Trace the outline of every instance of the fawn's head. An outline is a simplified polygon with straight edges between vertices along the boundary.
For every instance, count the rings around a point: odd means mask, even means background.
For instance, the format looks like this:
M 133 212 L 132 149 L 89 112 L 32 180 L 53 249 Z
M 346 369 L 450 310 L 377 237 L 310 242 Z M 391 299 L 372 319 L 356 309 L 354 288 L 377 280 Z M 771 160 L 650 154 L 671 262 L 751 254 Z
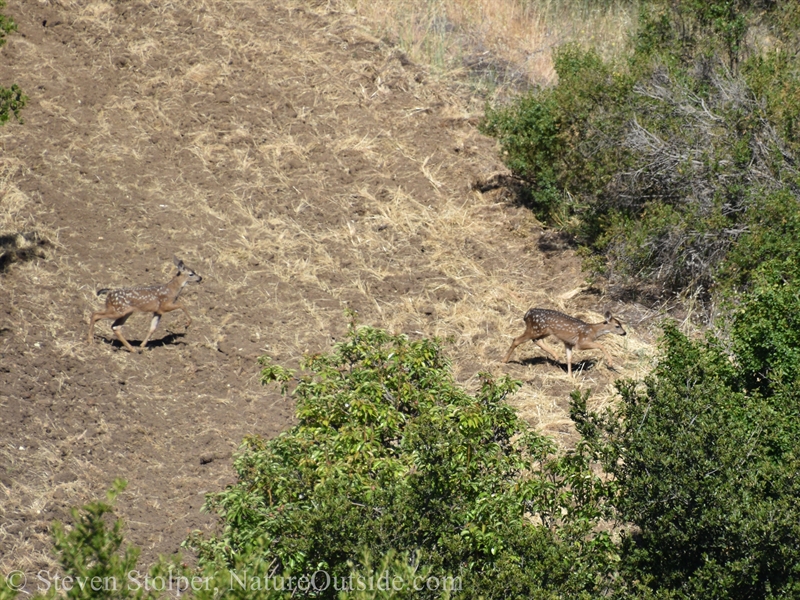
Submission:
M 626 332 L 623 328 L 621 322 L 617 318 L 613 317 L 610 311 L 606 311 L 604 316 L 605 320 L 604 323 L 607 325 L 608 333 L 613 333 L 621 336 L 625 336 Z
M 176 257 L 174 257 L 173 261 L 178 270 L 177 276 L 185 276 L 185 283 L 192 282 L 196 282 L 198 283 L 202 281 L 202 277 L 194 272 L 194 271 L 185 265 L 182 260 L 180 260 Z

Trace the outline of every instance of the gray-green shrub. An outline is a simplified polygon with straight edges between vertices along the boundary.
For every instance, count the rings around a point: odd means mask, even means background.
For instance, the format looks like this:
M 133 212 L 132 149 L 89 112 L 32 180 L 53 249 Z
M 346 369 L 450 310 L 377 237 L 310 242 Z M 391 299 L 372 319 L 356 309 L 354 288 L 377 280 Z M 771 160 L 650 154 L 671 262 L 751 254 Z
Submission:
M 607 277 L 618 291 L 630 290 L 655 300 L 672 293 L 692 292 L 706 297 L 717 280 L 718 269 L 742 235 L 763 221 L 757 205 L 762 196 L 784 192 L 797 199 L 799 179 L 795 160 L 798 140 L 797 121 L 800 110 L 800 58 L 787 50 L 794 44 L 789 31 L 782 29 L 786 43 L 759 54 L 744 45 L 746 25 L 787 15 L 800 19 L 793 11 L 778 4 L 728 0 L 674 3 L 646 2 L 628 63 L 605 63 L 596 52 L 573 46 L 558 49 L 554 56 L 558 85 L 530 92 L 506 107 L 488 107 L 482 130 L 498 138 L 506 165 L 529 186 L 530 203 L 539 217 L 574 234 L 590 267 Z

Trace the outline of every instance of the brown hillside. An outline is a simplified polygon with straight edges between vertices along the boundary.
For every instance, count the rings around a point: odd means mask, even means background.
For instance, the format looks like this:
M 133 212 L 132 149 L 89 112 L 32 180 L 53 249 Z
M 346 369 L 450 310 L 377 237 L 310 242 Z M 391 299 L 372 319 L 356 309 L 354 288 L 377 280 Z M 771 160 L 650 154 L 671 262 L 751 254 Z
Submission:
M 508 373 L 526 382 L 513 401 L 536 428 L 569 436 L 568 392 L 578 385 L 606 399 L 613 376 L 594 351 L 577 353 L 579 376 L 569 381 L 564 364 L 548 361 L 532 343 L 519 348 L 509 366 L 498 363 L 514 337 L 523 331 L 521 316 L 531 306 L 549 307 L 594 320 L 607 308 L 628 317 L 629 336 L 604 340 L 624 374 L 642 366 L 642 353 L 631 311 L 585 291 L 579 262 L 500 189 L 480 194 L 471 185 L 503 170 L 493 142 L 475 131 L 483 100 L 462 87 L 430 79 L 425 70 L 370 35 L 356 15 L 332 11 L 328 2 L 153 0 L 13 0 L 5 10 L 19 25 L 0 55 L 0 84 L 18 83 L 30 97 L 23 124 L 10 123 L 0 130 L 0 238 L 16 261 L 3 266 L 0 283 L 0 570 L 54 568 L 48 531 L 51 521 L 68 517 L 67 507 L 98 497 L 118 475 L 129 480 L 119 506 L 130 541 L 142 547 L 145 566 L 159 553 L 173 553 L 191 529 L 213 527 L 213 518 L 200 512 L 204 493 L 221 489 L 232 479 L 231 456 L 244 435 L 272 436 L 292 425 L 292 403 L 258 382 L 257 356 L 265 354 L 294 367 L 303 353 L 325 351 L 346 329 L 345 306 L 358 310 L 360 321 L 415 336 L 443 336 L 459 382 L 472 387 L 479 371 Z M 97 323 L 94 346 L 87 344 L 87 317 L 104 305 L 96 289 L 167 282 L 174 272 L 174 254 L 203 276 L 202 284 L 187 286 L 182 297 L 195 323 L 186 331 L 181 312 L 167 314 L 145 353 L 129 354 L 112 336 L 109 320 Z M 124 328 L 133 343 L 145 336 L 150 317 L 136 315 Z

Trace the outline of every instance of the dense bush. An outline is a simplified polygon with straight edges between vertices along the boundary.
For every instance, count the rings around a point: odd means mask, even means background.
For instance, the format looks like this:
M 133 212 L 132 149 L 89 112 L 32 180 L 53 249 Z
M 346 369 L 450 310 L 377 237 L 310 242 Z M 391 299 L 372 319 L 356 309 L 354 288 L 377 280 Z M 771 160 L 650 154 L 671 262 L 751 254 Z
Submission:
M 586 52 L 573 45 L 555 51 L 554 60 L 560 83 L 556 86 L 525 95 L 509 107 L 497 110 L 489 109 L 482 130 L 499 138 L 505 161 L 515 174 L 530 183 L 534 204 L 541 217 L 565 223 L 572 214 L 581 215 L 585 207 L 565 209 L 565 193 L 577 193 L 588 196 L 601 194 L 621 165 L 629 161 L 625 148 L 609 143 L 615 137 L 602 129 L 613 130 L 622 122 L 618 115 L 606 112 L 603 107 L 620 105 L 630 92 L 632 80 L 616 72 L 593 51 Z M 587 127 L 595 117 L 603 122 L 598 128 Z
M 94 501 L 80 508 L 72 508 L 71 513 L 72 521 L 69 527 L 59 522 L 54 523 L 52 531 L 55 552 L 59 565 L 58 571 L 40 570 L 36 575 L 36 580 L 28 579 L 28 585 L 34 586 L 38 593 L 33 597 L 38 600 L 48 600 L 65 597 L 78 600 L 101 599 L 127 600 L 152 600 L 162 595 L 168 584 L 162 586 L 158 592 L 150 585 L 151 577 L 169 577 L 171 567 L 165 562 L 161 562 L 149 571 L 141 573 L 136 569 L 140 550 L 124 543 L 122 520 L 110 519 L 115 499 L 126 487 L 125 481 L 117 479 L 107 494 L 107 501 Z M 5 577 L 0 577 L 0 600 L 12 600 L 18 596 L 18 586 L 24 581 L 17 570 L 16 576 L 7 581 Z
M 625 582 L 644 582 L 651 592 L 682 598 L 762 598 L 795 597 L 800 590 L 800 455 L 799 388 L 785 385 L 780 371 L 775 376 L 776 389 L 758 384 L 758 378 L 771 378 L 771 371 L 749 356 L 729 355 L 715 339 L 692 343 L 671 325 L 665 331 L 662 362 L 643 383 L 625 382 L 618 385 L 623 400 L 619 408 L 602 417 L 586 413 L 584 399 L 578 395 L 573 398 L 573 416 L 580 431 L 605 460 L 605 469 L 617 479 L 619 495 L 613 503 L 620 521 L 634 525 L 633 534 L 623 539 L 621 572 Z M 749 339 L 738 339 L 773 322 L 772 315 L 757 315 L 761 302 L 756 300 L 739 316 L 751 326 L 737 331 L 736 339 L 746 350 Z M 775 331 L 771 350 L 786 350 L 797 342 L 797 327 L 791 333 Z M 775 313 L 790 307 L 774 306 Z M 800 307 L 795 293 L 794 311 Z
M 204 565 L 227 569 L 257 556 L 280 573 L 309 574 L 322 569 L 337 581 L 347 577 L 365 551 L 377 558 L 396 551 L 410 553 L 435 576 L 456 578 L 460 583 L 451 596 L 469 598 L 544 598 L 563 593 L 573 598 L 598 596 L 609 584 L 614 551 L 607 534 L 594 529 L 604 510 L 605 484 L 592 473 L 585 447 L 557 458 L 551 441 L 530 431 L 503 399 L 519 385 L 507 379 L 493 380 L 485 375 L 480 391 L 473 397 L 454 384 L 447 363 L 435 341 L 414 341 L 368 327 L 351 329 L 348 340 L 337 345 L 332 353 L 308 358 L 294 391 L 300 424 L 271 441 L 250 437 L 235 464 L 239 483 L 209 498 L 207 507 L 221 516 L 224 529 L 218 537 L 193 540 Z M 289 380 L 295 375 L 267 362 L 263 380 Z M 333 589 L 319 595 L 333 598 Z
M 800 22 L 799 11 L 782 3 L 727 0 L 643 3 L 642 20 L 627 63 L 606 63 L 593 51 L 574 46 L 558 49 L 553 57 L 559 78 L 557 86 L 532 91 L 507 107 L 488 108 L 482 129 L 499 140 L 506 163 L 517 176 L 528 182 L 533 206 L 540 218 L 574 233 L 593 269 L 606 275 L 618 289 L 634 289 L 658 300 L 665 292 L 699 292 L 705 296 L 716 281 L 718 268 L 744 232 L 765 224 L 758 203 L 766 195 L 784 194 L 796 200 L 800 181 L 795 162 L 800 111 L 800 59 L 795 51 L 797 33 L 786 27 L 786 19 Z M 748 27 L 768 27 L 782 36 L 773 49 L 759 51 L 746 45 Z
M 720 295 L 727 299 L 721 305 L 723 317 L 720 321 L 745 376 L 747 388 L 760 390 L 764 394 L 781 397 L 787 392 L 792 399 L 794 387 L 800 389 L 800 324 L 800 296 L 797 291 L 800 287 L 800 200 L 786 190 L 761 197 L 754 205 L 760 217 L 741 238 L 740 242 L 730 253 L 719 278 Z M 793 399 L 785 409 L 794 414 Z
M 716 326 L 723 337 L 692 342 L 670 325 L 666 329 L 659 366 L 644 382 L 620 382 L 621 406 L 601 416 L 587 412 L 584 397 L 573 397 L 573 418 L 591 453 L 603 459 L 604 470 L 614 479 L 616 495 L 605 499 L 624 530 L 614 594 L 623 597 L 695 598 L 792 598 L 800 593 L 800 461 L 800 319 L 800 180 L 796 166 L 800 109 L 800 63 L 798 59 L 799 3 L 738 0 L 646 2 L 627 64 L 605 64 L 590 50 L 564 48 L 554 56 L 559 85 L 531 93 L 510 106 L 488 110 L 483 129 L 498 138 L 510 169 L 529 184 L 532 204 L 541 217 L 573 232 L 593 266 L 619 287 L 632 286 L 657 298 L 665 292 L 713 291 L 720 316 Z M 771 47 L 748 46 L 747 41 L 769 30 Z

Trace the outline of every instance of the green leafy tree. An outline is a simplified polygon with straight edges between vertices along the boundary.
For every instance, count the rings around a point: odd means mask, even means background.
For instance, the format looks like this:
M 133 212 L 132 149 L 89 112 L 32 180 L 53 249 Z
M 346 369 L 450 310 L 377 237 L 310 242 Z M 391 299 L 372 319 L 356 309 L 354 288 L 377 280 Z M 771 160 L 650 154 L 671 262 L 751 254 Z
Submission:
M 370 568 L 360 561 L 363 554 L 385 558 L 396 552 L 411 553 L 432 576 L 458 578 L 462 588 L 448 593 L 455 597 L 504 597 L 547 598 L 563 593 L 575 598 L 595 596 L 610 586 L 614 549 L 607 534 L 594 529 L 602 515 L 607 486 L 591 469 L 592 454 L 581 450 L 559 458 L 551 441 L 530 431 L 504 400 L 520 383 L 483 375 L 481 389 L 473 397 L 454 384 L 448 364 L 435 340 L 414 341 L 376 329 L 352 326 L 348 338 L 328 354 L 306 357 L 301 376 L 264 360 L 263 380 L 293 384 L 299 425 L 272 440 L 249 437 L 235 464 L 239 483 L 208 498 L 207 507 L 221 516 L 222 534 L 206 539 L 195 537 L 191 541 L 207 568 L 231 569 L 256 559 L 282 573 L 311 574 L 321 569 L 336 580 Z M 424 590 L 417 597 L 442 597 L 443 591 Z M 320 591 L 321 597 L 334 597 L 335 590 Z
M 38 594 L 33 598 L 40 600 L 59 598 L 120 600 L 119 599 L 149 600 L 159 597 L 166 586 L 162 585 L 160 591 L 148 587 L 136 569 L 140 549 L 124 544 L 123 523 L 115 519 L 109 528 L 109 517 L 113 511 L 113 505 L 117 497 L 127 486 L 123 480 L 117 479 L 107 494 L 107 502 L 96 501 L 79 508 L 73 508 L 71 512 L 73 522 L 69 528 L 58 522 L 53 525 L 54 548 L 61 569 L 45 578 L 48 586 Z M 9 587 L 5 578 L 0 576 L 0 599 L 11 600 L 18 597 L 19 591 Z M 147 576 L 161 575 L 174 569 L 160 562 Z
M 281 600 L 299 596 L 323 598 L 518 598 L 723 599 L 796 597 L 800 590 L 800 456 L 800 387 L 795 368 L 800 297 L 796 292 L 796 253 L 786 248 L 757 267 L 747 296 L 729 318 L 730 339 L 724 344 L 712 337 L 692 342 L 672 325 L 665 326 L 660 363 L 643 382 L 619 381 L 620 404 L 599 414 L 587 410 L 587 394 L 573 393 L 571 415 L 582 438 L 571 452 L 557 452 L 552 442 L 528 430 L 503 400 L 519 383 L 485 376 L 474 397 L 455 385 L 436 340 L 411 340 L 376 329 L 352 326 L 348 338 L 330 353 L 306 358 L 301 375 L 263 359 L 263 382 L 280 382 L 296 398 L 299 424 L 272 441 L 249 437 L 237 461 L 238 483 L 208 498 L 207 505 L 219 514 L 222 527 L 217 536 L 191 538 L 202 562 L 195 573 L 162 561 L 148 572 L 152 581 L 162 576 L 160 587 L 94 585 L 90 582 L 125 582 L 136 567 L 138 550 L 124 544 L 121 521 L 109 521 L 113 501 L 124 485 L 117 481 L 108 499 L 74 510 L 72 528 L 53 527 L 62 575 L 75 583 L 65 594 L 75 598 L 158 598 L 170 593 L 163 581 L 201 600 Z M 0 580 L 0 599 L 12 600 L 17 594 Z M 190 576 L 201 583 L 189 589 Z

